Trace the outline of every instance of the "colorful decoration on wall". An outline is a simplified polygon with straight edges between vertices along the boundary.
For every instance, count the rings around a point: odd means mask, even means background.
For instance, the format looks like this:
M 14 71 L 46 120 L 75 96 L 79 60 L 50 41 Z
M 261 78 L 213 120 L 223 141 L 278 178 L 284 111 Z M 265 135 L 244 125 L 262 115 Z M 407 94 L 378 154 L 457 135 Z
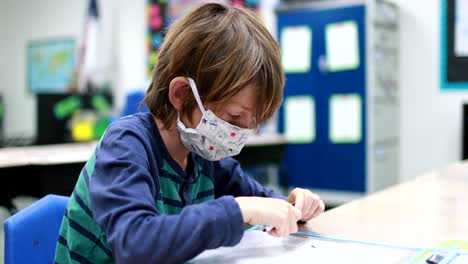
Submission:
M 148 32 L 147 39 L 148 65 L 147 69 L 148 73 L 148 76 L 151 76 L 151 72 L 158 61 L 158 52 L 163 40 L 164 35 L 165 27 L 167 27 L 167 0 L 150 0 L 147 7 L 147 12 Z
M 194 5 L 206 2 L 206 0 L 149 0 L 147 7 L 147 20 L 148 26 L 146 42 L 148 58 L 147 65 L 147 73 L 150 79 L 154 68 L 158 61 L 158 52 L 163 41 L 166 30 L 175 20 L 189 11 Z M 260 7 L 260 0 L 230 0 L 228 1 L 221 1 L 219 2 L 229 3 L 236 7 L 244 6 L 258 11 Z

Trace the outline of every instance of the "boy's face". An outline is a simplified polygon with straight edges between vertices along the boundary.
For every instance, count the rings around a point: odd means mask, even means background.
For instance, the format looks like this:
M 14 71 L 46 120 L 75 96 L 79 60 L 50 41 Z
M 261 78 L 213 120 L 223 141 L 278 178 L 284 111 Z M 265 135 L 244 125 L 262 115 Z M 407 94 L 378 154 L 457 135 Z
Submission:
M 243 128 L 254 128 L 254 121 L 257 99 L 256 91 L 254 86 L 248 85 L 226 102 L 221 105 L 208 104 L 204 105 L 205 108 L 214 112 L 218 117 L 231 124 Z M 187 128 L 196 128 L 200 121 L 202 116 L 202 113 L 197 104 L 195 105 L 191 120 L 185 120 L 181 117 L 182 121 Z

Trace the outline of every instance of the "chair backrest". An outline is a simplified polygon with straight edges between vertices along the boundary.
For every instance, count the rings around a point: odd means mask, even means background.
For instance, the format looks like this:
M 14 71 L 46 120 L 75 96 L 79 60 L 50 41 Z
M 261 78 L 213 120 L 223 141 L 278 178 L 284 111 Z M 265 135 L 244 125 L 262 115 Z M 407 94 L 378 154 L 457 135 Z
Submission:
M 143 99 L 144 99 L 145 93 L 146 92 L 140 91 L 133 91 L 135 92 L 128 93 L 126 97 L 126 101 L 122 112 L 122 116 L 132 115 L 133 114 L 141 112 L 148 112 L 148 109 L 144 103 L 142 107 L 140 112 L 139 106 Z
M 6 264 L 19 264 L 26 263 L 30 264 L 49 263 L 54 263 L 55 250 L 61 223 L 68 201 L 68 197 L 55 195 L 48 195 L 33 204 L 10 217 L 4 221 L 5 239 L 5 255 L 4 259 Z

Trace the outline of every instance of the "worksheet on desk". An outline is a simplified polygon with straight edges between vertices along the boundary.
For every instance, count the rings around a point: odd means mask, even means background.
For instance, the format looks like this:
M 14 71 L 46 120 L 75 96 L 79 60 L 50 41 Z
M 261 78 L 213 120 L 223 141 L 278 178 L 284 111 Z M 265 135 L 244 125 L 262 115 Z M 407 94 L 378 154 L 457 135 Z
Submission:
M 465 254 L 460 255 L 450 262 L 450 264 L 464 264 L 468 263 L 468 253 L 463 253 Z
M 374 263 L 386 264 L 403 263 L 412 257 L 415 251 L 370 245 L 352 242 L 346 242 L 298 236 L 292 236 L 280 238 L 271 236 L 268 233 L 254 230 L 246 232 L 240 243 L 234 247 L 227 247 L 211 250 L 207 250 L 189 262 L 196 264 L 233 263 L 237 264 L 266 263 L 344 263 L 359 263 L 361 264 Z

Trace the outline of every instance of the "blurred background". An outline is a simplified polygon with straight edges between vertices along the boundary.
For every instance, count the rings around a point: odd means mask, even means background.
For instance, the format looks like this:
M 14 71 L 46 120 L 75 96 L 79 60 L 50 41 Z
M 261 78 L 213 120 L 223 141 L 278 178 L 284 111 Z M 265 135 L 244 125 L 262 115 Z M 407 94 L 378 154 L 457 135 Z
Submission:
M 280 191 L 285 191 L 294 186 L 309 188 L 321 194 L 330 208 L 466 158 L 465 126 L 468 120 L 463 111 L 468 89 L 468 1 L 464 0 L 371 0 L 363 1 L 321 0 L 317 1 L 233 0 L 226 3 L 253 9 L 280 44 L 283 67 L 286 73 L 285 99 L 276 116 L 264 126 L 239 157 L 246 170 L 260 181 Z M 3 187 L 1 200 L 6 216 L 20 209 L 31 200 L 14 198 L 26 196 L 38 198 L 48 193 L 69 195 L 81 168 L 109 123 L 123 116 L 145 110 L 137 108 L 150 82 L 151 72 L 158 60 L 158 49 L 164 38 L 164 33 L 174 20 L 202 1 L 198 0 L 39 0 L 0 0 L 0 175 Z

